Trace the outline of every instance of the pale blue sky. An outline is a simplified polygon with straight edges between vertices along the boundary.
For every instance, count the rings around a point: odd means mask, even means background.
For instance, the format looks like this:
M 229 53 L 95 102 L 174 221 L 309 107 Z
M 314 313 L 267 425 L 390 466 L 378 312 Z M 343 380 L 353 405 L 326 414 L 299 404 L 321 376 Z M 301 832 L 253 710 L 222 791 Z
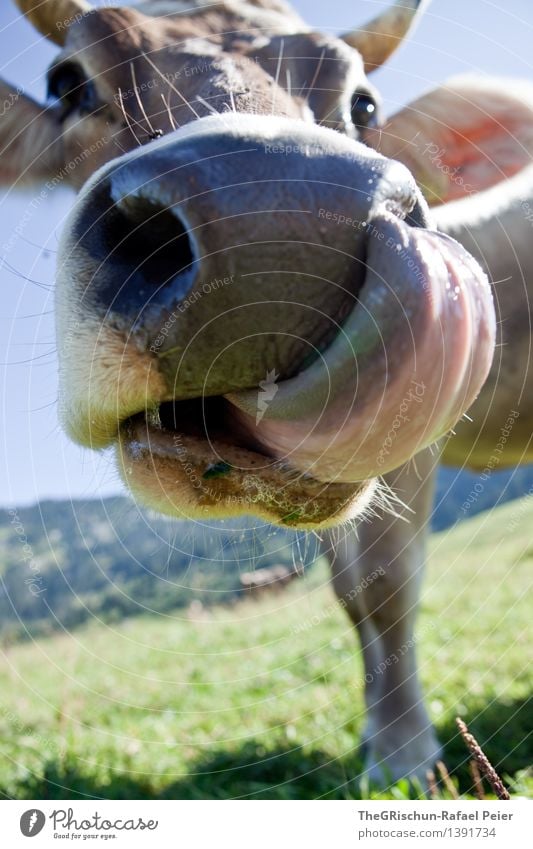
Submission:
M 84 451 L 70 444 L 58 429 L 55 404 L 57 388 L 52 307 L 55 255 L 62 221 L 72 199 L 68 192 L 58 191 L 32 209 L 35 192 L 16 196 L 8 191 L 0 193 L 0 254 L 13 270 L 0 267 L 0 390 L 2 443 L 0 447 L 0 505 L 29 503 L 44 497 L 95 497 L 122 491 L 109 457 Z M 489 1 L 484 0 L 433 0 L 420 27 L 384 70 L 373 76 L 385 97 L 388 113 L 454 73 L 471 72 L 520 77 L 533 81 L 533 11 L 530 0 Z M 44 42 L 19 15 L 9 0 L 3 0 L 0 11 L 0 74 L 35 96 L 43 97 L 45 68 L 56 52 L 54 47 Z M 294 4 L 314 27 L 338 33 L 373 16 L 383 0 L 330 0 L 297 0 Z M 18 237 L 14 232 L 17 224 L 22 231 Z

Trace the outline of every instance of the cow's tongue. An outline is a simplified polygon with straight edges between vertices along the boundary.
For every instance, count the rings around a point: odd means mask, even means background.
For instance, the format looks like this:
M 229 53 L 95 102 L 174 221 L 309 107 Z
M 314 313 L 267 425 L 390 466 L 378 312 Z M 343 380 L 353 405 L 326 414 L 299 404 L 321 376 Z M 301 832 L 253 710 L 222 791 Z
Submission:
M 324 481 L 352 481 L 366 479 L 396 467 L 449 430 L 476 397 L 489 371 L 494 346 L 495 324 L 491 293 L 487 278 L 475 260 L 455 241 L 441 234 L 411 227 L 393 216 L 383 215 L 368 224 L 367 276 L 357 304 L 329 348 L 311 366 L 292 379 L 251 392 L 229 394 L 239 425 L 276 458 L 286 458 L 293 467 Z

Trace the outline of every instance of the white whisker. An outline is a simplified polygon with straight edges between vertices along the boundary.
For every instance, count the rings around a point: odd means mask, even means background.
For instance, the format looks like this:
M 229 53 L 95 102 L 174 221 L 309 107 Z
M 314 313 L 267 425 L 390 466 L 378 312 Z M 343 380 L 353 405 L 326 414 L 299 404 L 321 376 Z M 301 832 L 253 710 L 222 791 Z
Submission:
M 508 276 L 508 277 L 497 280 L 495 280 L 491 281 L 492 285 L 500 285 L 504 283 L 510 282 L 514 279 L 512 275 Z
M 197 96 L 197 102 L 203 105 L 207 110 L 213 114 L 219 116 L 223 122 L 223 113 L 221 113 L 217 110 L 203 98 L 201 96 Z M 229 129 L 229 125 L 226 123 L 223 124 Z
M 323 49 L 313 77 L 306 96 L 306 100 L 308 101 L 309 97 L 312 93 L 315 86 L 322 67 L 325 55 L 325 49 Z
M 280 45 L 280 49 L 278 58 L 276 71 L 275 78 L 275 85 L 272 92 L 272 106 L 271 110 L 273 116 L 274 115 L 275 109 L 275 102 L 277 90 L 279 85 L 279 81 L 283 56 L 284 46 L 284 39 L 281 39 Z
M 127 123 L 129 129 L 136 141 L 139 146 L 143 146 L 142 145 L 134 130 L 130 121 L 130 117 L 127 112 L 124 105 L 123 96 L 120 87 L 118 90 L 119 100 L 122 112 Z
M 123 154 L 127 153 L 126 152 L 122 145 L 118 142 L 116 137 L 122 132 L 122 129 L 115 132 L 113 132 L 109 123 L 110 122 L 106 122 L 106 124 L 110 130 L 110 136 L 116 146 L 120 149 Z
M 190 110 L 195 116 L 198 120 L 201 117 L 183 95 L 163 73 L 159 70 L 155 64 L 148 55 L 143 52 L 141 53 L 145 59 L 156 72 L 169 86 L 178 96 L 182 101 Z
M 170 124 L 173 130 L 176 130 L 179 126 L 175 120 L 171 110 L 170 104 L 170 100 L 165 100 L 165 96 L 161 92 L 161 98 L 166 109 L 169 119 Z
M 289 68 L 287 68 L 286 71 L 286 89 L 289 95 L 289 97 L 292 97 L 292 82 L 291 73 Z
M 151 136 L 155 135 L 155 130 L 150 121 L 146 112 L 139 93 L 137 85 L 135 70 L 133 62 L 129 62 L 132 80 L 133 84 L 133 90 L 138 104 L 141 112 L 148 126 Z

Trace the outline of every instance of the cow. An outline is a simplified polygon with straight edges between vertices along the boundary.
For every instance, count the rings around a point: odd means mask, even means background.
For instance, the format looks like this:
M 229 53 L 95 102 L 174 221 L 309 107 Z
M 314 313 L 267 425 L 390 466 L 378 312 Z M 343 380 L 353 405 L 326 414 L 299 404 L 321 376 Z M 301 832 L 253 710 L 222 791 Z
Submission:
M 268 567 L 264 567 L 247 572 L 241 573 L 239 577 L 242 590 L 246 592 L 249 596 L 255 599 L 259 599 L 266 596 L 278 593 L 289 584 L 304 575 L 304 566 L 300 563 L 295 563 L 292 568 L 282 564 L 278 564 Z
M 59 415 L 69 436 L 92 449 L 115 448 L 121 476 L 136 498 L 167 515 L 197 519 L 253 515 L 282 526 L 321 533 L 331 561 L 334 589 L 361 636 L 366 671 L 386 661 L 400 644 L 412 642 L 415 605 L 424 559 L 424 522 L 431 504 L 432 445 L 442 440 L 475 402 L 476 423 L 462 422 L 443 452 L 481 464 L 495 428 L 510 403 L 521 413 L 513 429 L 514 460 L 528 443 L 524 359 L 529 338 L 526 288 L 489 286 L 519 269 L 524 200 L 533 192 L 524 175 L 531 150 L 532 102 L 527 93 L 496 80 L 456 79 L 386 121 L 369 75 L 386 61 L 419 18 L 425 2 L 400 0 L 364 27 L 335 38 L 311 30 L 283 0 L 147 0 L 134 6 L 93 8 L 86 0 L 16 0 L 19 9 L 61 50 L 48 71 L 48 102 L 45 107 L 0 82 L 0 99 L 10 103 L 0 124 L 0 174 L 3 185 L 26 187 L 60 180 L 79 192 L 62 234 L 58 259 L 56 309 L 60 383 Z M 441 753 L 417 684 L 413 649 L 367 686 L 366 769 L 371 779 L 424 776 Z M 381 479 L 392 480 L 413 512 L 410 523 L 400 522 Z M 497 331 L 493 295 L 510 337 L 491 368 Z M 358 542 L 354 520 L 366 514 L 382 517 L 360 526 Z M 515 364 L 507 384 L 498 375 Z

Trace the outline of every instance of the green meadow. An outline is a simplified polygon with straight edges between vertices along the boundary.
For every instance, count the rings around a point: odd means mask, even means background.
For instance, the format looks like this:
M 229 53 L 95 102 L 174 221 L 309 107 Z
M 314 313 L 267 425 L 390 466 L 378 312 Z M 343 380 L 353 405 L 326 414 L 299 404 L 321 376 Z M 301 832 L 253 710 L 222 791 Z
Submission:
M 94 620 L 79 627 L 4 646 L 0 696 L 0 790 L 4 797 L 71 799 L 81 798 L 282 799 L 333 798 L 407 798 L 421 791 L 403 781 L 380 792 L 359 779 L 363 765 L 357 743 L 364 718 L 361 657 L 346 615 L 336 606 L 324 562 L 319 561 L 303 577 L 281 593 L 266 598 L 203 608 L 199 605 L 110 622 Z M 502 506 L 432 537 L 430 559 L 418 624 L 420 666 L 429 708 L 445 750 L 444 759 L 455 790 L 468 798 L 473 794 L 466 747 L 456 731 L 455 717 L 461 715 L 514 795 L 533 797 L 533 704 L 531 587 L 533 559 L 533 498 Z M 450 789 L 438 784 L 438 795 L 449 799 Z

